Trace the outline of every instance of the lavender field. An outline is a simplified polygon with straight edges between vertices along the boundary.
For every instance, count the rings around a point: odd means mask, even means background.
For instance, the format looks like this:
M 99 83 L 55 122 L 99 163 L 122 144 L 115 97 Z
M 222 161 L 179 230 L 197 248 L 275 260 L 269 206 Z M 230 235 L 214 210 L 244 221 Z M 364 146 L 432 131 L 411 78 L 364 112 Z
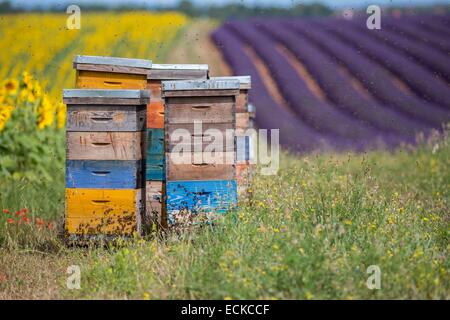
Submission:
M 280 129 L 280 142 L 285 148 L 302 153 L 321 150 L 349 150 L 360 151 L 382 147 L 391 149 L 404 144 L 414 144 L 421 137 L 428 137 L 433 130 L 442 130 L 442 125 L 450 121 L 450 27 L 450 16 L 425 16 L 383 17 L 381 30 L 368 30 L 365 17 L 348 20 L 333 17 L 309 19 L 298 18 L 286 19 L 274 18 L 270 19 L 232 20 L 226 22 L 212 33 L 213 40 L 236 75 L 251 74 L 253 86 L 249 99 L 257 108 L 257 124 L 259 128 Z

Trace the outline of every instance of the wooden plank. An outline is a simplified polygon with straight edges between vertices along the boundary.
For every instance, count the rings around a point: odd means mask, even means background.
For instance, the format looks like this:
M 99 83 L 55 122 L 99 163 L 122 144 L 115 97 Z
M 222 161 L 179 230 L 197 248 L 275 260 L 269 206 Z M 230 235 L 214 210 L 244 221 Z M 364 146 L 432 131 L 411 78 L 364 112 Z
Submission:
M 253 104 L 249 103 L 247 107 L 247 111 L 248 109 L 250 119 L 255 119 L 256 115 L 256 108 Z
M 155 201 L 162 202 L 163 190 L 163 185 L 165 185 L 165 182 L 161 181 L 146 181 L 146 201 Z
M 89 64 L 85 63 L 81 64 L 74 63 L 73 67 L 78 71 L 83 71 L 104 72 L 115 73 L 130 74 L 143 75 L 147 78 L 148 69 L 132 67 L 123 66 L 109 65 L 103 65 Z
M 151 129 L 147 129 L 147 135 L 146 139 L 147 145 L 147 156 L 154 155 L 159 155 L 164 154 L 164 129 L 155 129 L 149 128 Z
M 87 71 L 81 70 L 83 71 L 78 71 L 76 81 L 76 87 L 79 88 L 104 89 L 142 89 L 142 90 L 147 88 L 147 80 L 145 75 L 134 74 L 118 73 L 107 72 Z
M 88 64 L 103 65 L 122 66 L 138 68 L 146 69 L 150 69 L 153 65 L 151 60 L 143 59 L 129 58 L 115 57 L 103 56 L 81 55 L 76 55 L 73 60 L 74 64 Z
M 147 106 L 147 128 L 160 128 L 160 129 L 164 128 L 164 121 L 165 111 L 164 102 L 162 101 L 151 101 Z
M 67 160 L 139 160 L 145 157 L 145 150 L 144 146 L 145 142 L 145 131 L 140 132 L 97 132 L 93 133 L 89 132 L 67 132 Z
M 210 91 L 231 90 L 239 90 L 239 80 L 227 80 L 219 81 L 207 79 L 208 80 L 197 80 L 193 80 L 171 81 L 163 81 L 162 84 L 163 92 L 178 91 L 199 91 L 206 92 Z
M 207 71 L 209 70 L 209 66 L 206 64 L 152 64 L 151 70 L 200 70 Z
M 109 98 L 64 98 L 63 100 L 65 104 L 70 105 L 89 105 L 112 105 L 110 104 L 119 105 L 135 105 L 133 106 L 146 105 L 150 100 L 143 98 L 132 98 L 128 99 L 122 98 L 117 98 L 113 99 Z
M 228 163 L 224 160 L 226 155 L 229 154 L 230 158 L 234 158 L 234 152 L 229 153 L 222 153 L 223 157 L 219 156 L 213 160 L 204 158 L 200 163 L 194 163 L 194 154 L 187 154 L 191 159 L 191 163 L 178 163 L 179 158 L 177 154 L 171 153 L 166 153 L 166 161 L 167 167 L 166 171 L 167 181 L 194 180 L 231 180 L 235 178 L 235 164 Z
M 153 80 L 157 79 L 162 80 L 168 80 L 201 79 L 206 79 L 208 75 L 208 70 L 175 70 L 177 69 L 169 70 L 159 70 L 151 69 L 148 73 L 147 78 Z
M 167 220 L 169 227 L 188 227 L 202 222 L 214 220 L 217 214 L 223 214 L 236 205 L 237 201 L 237 184 L 235 180 L 214 180 L 210 181 L 185 181 L 167 182 Z
M 212 80 L 221 81 L 231 81 L 235 80 L 239 81 L 239 85 L 241 90 L 247 90 L 251 88 L 251 77 L 249 76 L 222 76 L 218 77 L 213 77 L 209 78 Z
M 66 187 L 71 188 L 111 189 L 135 189 L 143 187 L 143 176 L 144 164 L 142 160 L 134 161 L 125 161 L 107 160 L 103 161 L 89 160 L 68 160 L 66 163 Z
M 131 235 L 135 232 L 139 232 L 141 225 L 141 218 L 144 206 L 143 189 L 123 189 L 119 190 L 97 189 L 76 189 L 66 188 L 66 217 L 65 222 L 66 232 L 70 234 L 104 234 Z
M 147 89 L 150 90 L 151 97 L 151 101 L 157 101 L 161 100 L 162 96 L 162 87 L 161 82 L 160 80 L 156 80 L 148 79 L 147 82 Z
M 245 184 L 246 186 L 249 182 L 250 176 L 250 167 L 251 165 L 247 162 L 243 162 L 241 163 L 237 163 L 236 166 L 236 180 L 238 181 L 238 185 L 241 184 Z
M 243 112 L 247 112 L 248 106 L 248 91 L 246 90 L 240 90 L 240 92 L 236 97 L 236 112 L 239 113 Z
M 63 98 L 76 98 L 80 99 L 85 98 L 108 98 L 113 100 L 116 99 L 126 99 L 149 98 L 150 94 L 147 90 L 125 89 L 63 89 Z M 78 104 L 84 104 L 81 99 Z
M 67 131 L 141 131 L 145 129 L 146 115 L 146 106 L 127 106 L 105 105 L 69 105 L 67 108 Z
M 245 112 L 246 113 L 236 113 L 236 129 L 245 129 L 249 128 L 249 113 Z
M 200 151 L 211 150 L 222 151 L 234 151 L 235 147 L 234 140 L 234 124 L 230 122 L 228 123 L 202 123 L 201 130 L 199 126 L 192 123 L 184 124 L 167 124 L 165 137 L 166 141 L 166 151 L 171 152 L 175 148 L 179 150 L 179 148 L 183 148 L 183 150 Z M 219 134 L 224 138 L 216 141 L 215 139 Z M 227 134 L 227 131 L 232 134 Z
M 200 121 L 203 123 L 227 123 L 235 121 L 235 108 L 234 97 L 196 97 L 194 98 L 191 97 L 187 98 L 174 98 L 166 99 L 165 108 L 165 120 L 166 124 L 193 123 L 196 121 Z
M 165 97 L 195 97 L 216 96 L 235 96 L 239 94 L 239 90 L 205 90 L 200 90 L 168 91 L 164 91 L 164 88 L 163 91 L 162 96 Z
M 149 181 L 164 181 L 165 179 L 165 158 L 164 154 L 155 155 L 153 154 L 151 155 L 147 155 L 146 164 L 146 180 Z
M 165 203 L 165 199 L 162 197 L 165 195 L 165 191 L 166 187 L 165 182 L 159 181 L 146 181 L 146 210 L 145 225 L 150 229 L 154 223 L 158 228 L 166 228 Z

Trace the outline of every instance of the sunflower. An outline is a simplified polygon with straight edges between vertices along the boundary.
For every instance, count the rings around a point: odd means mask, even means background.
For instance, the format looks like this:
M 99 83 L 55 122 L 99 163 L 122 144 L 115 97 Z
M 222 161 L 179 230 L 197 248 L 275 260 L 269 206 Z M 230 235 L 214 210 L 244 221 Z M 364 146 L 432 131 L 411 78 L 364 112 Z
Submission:
M 18 88 L 19 85 L 17 80 L 13 79 L 8 79 L 3 82 L 2 86 L 7 94 L 14 94 L 17 92 Z
M 9 105 L 3 106 L 0 105 L 0 131 L 2 131 L 6 125 L 6 124 L 11 116 L 14 107 Z

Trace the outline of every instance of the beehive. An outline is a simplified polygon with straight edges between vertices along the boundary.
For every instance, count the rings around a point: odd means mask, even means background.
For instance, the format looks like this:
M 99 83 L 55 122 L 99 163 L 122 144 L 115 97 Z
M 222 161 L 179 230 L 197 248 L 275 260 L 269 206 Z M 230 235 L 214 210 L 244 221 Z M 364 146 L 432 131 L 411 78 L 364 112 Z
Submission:
M 166 175 L 167 183 L 166 188 L 167 222 L 169 227 L 184 228 L 205 220 L 209 221 L 218 215 L 225 212 L 237 203 L 237 193 L 234 132 L 236 125 L 236 99 L 239 93 L 239 81 L 235 80 L 226 81 L 204 80 L 189 80 L 187 81 L 163 81 L 162 86 L 166 110 L 165 117 Z
M 121 58 L 97 56 L 89 56 L 77 55 L 74 59 L 74 67 L 76 70 L 76 88 L 95 89 L 147 89 L 147 75 L 152 65 L 151 60 Z
M 232 76 L 230 77 L 213 77 L 210 79 L 218 81 L 230 81 L 235 80 L 239 81 L 239 94 L 236 101 L 236 150 L 237 154 L 236 161 L 236 176 L 238 187 L 238 193 L 241 195 L 245 195 L 250 182 L 252 173 L 252 166 L 254 158 L 255 149 L 255 136 L 250 134 L 247 130 L 253 128 L 254 110 L 253 106 L 248 101 L 248 94 L 251 87 L 251 76 Z
M 130 236 L 134 233 L 140 233 L 144 203 L 144 186 L 143 182 L 146 105 L 149 101 L 149 92 L 145 90 L 121 90 L 75 89 L 63 91 L 64 101 L 67 105 L 67 142 L 65 227 L 68 238 L 115 236 Z
M 147 211 L 146 215 L 159 227 L 166 228 L 166 217 L 164 204 L 165 192 L 165 173 L 164 118 L 165 111 L 164 102 L 162 95 L 162 81 L 167 80 L 200 79 L 206 79 L 208 75 L 208 65 L 186 64 L 153 64 L 147 75 L 147 88 L 151 91 L 152 100 L 148 106 L 147 111 L 147 156 L 146 187 L 146 205 Z

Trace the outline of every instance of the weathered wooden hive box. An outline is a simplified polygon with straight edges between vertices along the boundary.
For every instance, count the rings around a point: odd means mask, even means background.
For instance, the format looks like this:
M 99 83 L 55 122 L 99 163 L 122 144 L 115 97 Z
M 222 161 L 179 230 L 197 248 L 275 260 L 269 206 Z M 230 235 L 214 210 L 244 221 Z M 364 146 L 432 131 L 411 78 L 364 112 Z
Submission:
M 166 220 L 165 199 L 166 189 L 165 178 L 164 114 L 165 114 L 164 100 L 162 97 L 162 81 L 167 80 L 204 79 L 208 78 L 208 65 L 188 64 L 153 64 L 147 75 L 147 88 L 150 90 L 152 98 L 147 108 L 147 155 L 146 184 L 146 215 L 156 226 L 164 228 L 167 227 Z
M 235 80 L 226 81 L 204 80 L 189 80 L 187 81 L 163 81 L 162 86 L 162 92 L 165 102 L 165 134 L 167 193 L 167 222 L 169 227 L 184 228 L 203 221 L 210 221 L 237 204 L 237 193 L 234 132 L 236 125 L 236 99 L 239 94 L 239 81 Z
M 145 90 L 72 89 L 63 91 L 64 101 L 67 105 L 67 125 L 66 206 L 65 227 L 67 237 L 72 238 L 99 236 L 130 236 L 140 232 L 144 204 L 143 173 L 144 165 L 146 106 L 149 101 L 149 92 Z
M 249 112 L 249 108 L 248 95 L 251 88 L 251 76 L 230 76 L 228 77 L 212 77 L 211 80 L 222 81 L 230 81 L 234 80 L 239 81 L 240 87 L 239 94 L 236 101 L 236 178 L 238 186 L 238 191 L 239 195 L 246 193 L 251 179 L 251 171 L 252 161 L 254 158 L 255 137 L 256 136 L 247 130 L 253 127 L 250 122 L 251 117 L 254 118 L 254 112 Z
M 147 89 L 147 75 L 152 65 L 151 60 L 121 58 L 97 56 L 89 56 L 77 55 L 74 59 L 73 64 L 76 71 L 76 88 L 95 89 Z

